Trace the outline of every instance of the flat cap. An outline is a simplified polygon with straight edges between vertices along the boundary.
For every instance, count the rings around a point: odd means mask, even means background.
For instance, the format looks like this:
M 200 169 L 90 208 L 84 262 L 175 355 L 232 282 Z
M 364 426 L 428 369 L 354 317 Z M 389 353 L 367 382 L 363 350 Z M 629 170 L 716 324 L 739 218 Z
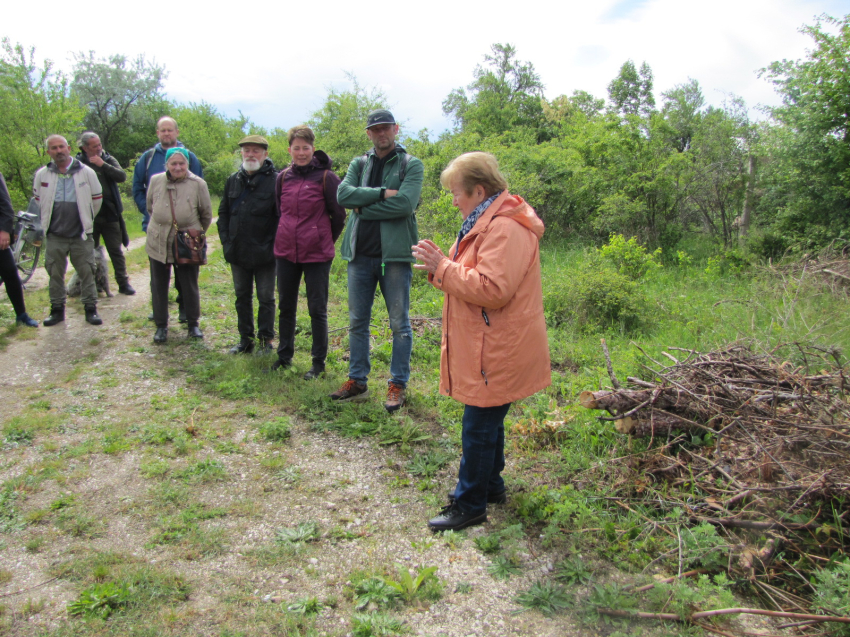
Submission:
M 379 109 L 369 113 L 367 117 L 367 129 L 377 125 L 386 124 L 396 124 L 393 114 L 389 110 L 383 109 Z
M 253 144 L 261 146 L 268 151 L 269 144 L 267 140 L 263 137 L 259 135 L 248 135 L 239 142 L 240 147 L 246 144 Z

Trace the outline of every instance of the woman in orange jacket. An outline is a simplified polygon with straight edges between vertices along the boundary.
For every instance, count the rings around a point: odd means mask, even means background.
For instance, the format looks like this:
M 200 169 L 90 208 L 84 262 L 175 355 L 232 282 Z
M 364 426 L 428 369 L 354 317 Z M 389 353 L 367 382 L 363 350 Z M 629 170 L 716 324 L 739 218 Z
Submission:
M 532 208 L 520 197 L 510 194 L 494 156 L 476 151 L 456 157 L 442 173 L 441 184 L 453 193 L 453 204 L 459 209 L 464 220 L 457 240 L 446 256 L 431 240 L 423 240 L 413 247 L 413 256 L 422 263 L 413 267 L 428 271 L 429 282 L 444 293 L 441 354 L 440 392 L 465 404 L 462 428 L 462 456 L 456 489 L 449 496 L 449 504 L 428 524 L 433 531 L 457 530 L 486 521 L 486 504 L 506 502 L 505 488 L 501 473 L 504 468 L 504 419 L 512 402 L 536 393 L 551 383 L 549 351 L 543 310 L 539 244 L 545 226 Z

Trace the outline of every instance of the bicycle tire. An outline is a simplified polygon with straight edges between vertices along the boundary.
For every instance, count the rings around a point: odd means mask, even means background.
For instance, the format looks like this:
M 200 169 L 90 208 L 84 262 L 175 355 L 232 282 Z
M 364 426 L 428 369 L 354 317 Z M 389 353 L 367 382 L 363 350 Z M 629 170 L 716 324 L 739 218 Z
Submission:
M 16 266 L 20 272 L 21 283 L 25 284 L 33 275 L 37 266 L 41 248 L 40 246 L 36 246 L 27 241 L 22 232 L 16 241 L 13 255 L 15 259 Z

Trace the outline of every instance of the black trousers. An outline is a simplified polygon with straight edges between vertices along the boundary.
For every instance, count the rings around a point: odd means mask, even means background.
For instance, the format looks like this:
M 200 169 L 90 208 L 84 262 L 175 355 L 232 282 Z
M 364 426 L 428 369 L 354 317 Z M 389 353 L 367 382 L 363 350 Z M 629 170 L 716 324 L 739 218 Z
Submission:
M 157 327 L 168 327 L 168 294 L 171 275 L 172 264 L 163 263 L 149 258 L 151 279 L 150 283 L 154 320 Z M 195 327 L 199 326 L 200 310 L 200 303 L 198 282 L 199 266 L 195 265 L 181 265 L 175 268 L 175 277 L 180 283 L 183 299 L 183 306 L 187 317 L 188 327 Z
M 300 283 L 303 274 L 306 286 L 308 309 L 311 320 L 312 342 L 311 354 L 313 363 L 323 367 L 328 349 L 328 328 L 327 313 L 329 278 L 332 261 L 312 263 L 296 263 L 280 258 L 276 259 L 279 306 L 279 315 L 278 328 L 279 334 L 278 357 L 282 360 L 291 360 L 294 354 L 296 315 Z
M 119 286 L 123 285 L 129 281 L 126 268 L 126 263 L 122 247 L 122 235 L 120 225 L 118 221 L 111 222 L 103 221 L 99 221 L 99 216 L 95 218 L 93 226 L 93 238 L 96 246 L 99 246 L 101 237 L 112 264 L 115 275 L 115 279 Z
M 27 312 L 24 300 L 23 288 L 14 259 L 13 253 L 11 247 L 0 251 L 0 278 L 3 282 L 8 296 L 17 315 Z

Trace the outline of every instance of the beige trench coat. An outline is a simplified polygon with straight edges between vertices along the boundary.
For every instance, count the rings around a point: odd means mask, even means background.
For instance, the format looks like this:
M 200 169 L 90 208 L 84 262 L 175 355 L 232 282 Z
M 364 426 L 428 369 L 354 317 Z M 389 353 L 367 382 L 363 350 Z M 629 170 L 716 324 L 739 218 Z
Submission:
M 185 178 L 176 182 L 169 180 L 166 173 L 161 173 L 152 178 L 147 191 L 147 209 L 151 216 L 147 231 L 146 244 L 146 252 L 151 259 L 164 263 L 174 263 L 173 249 L 174 235 L 171 208 L 171 199 L 173 198 L 178 228 L 182 230 L 191 229 L 207 231 L 212 222 L 212 206 L 207 185 L 204 180 L 191 173 Z

